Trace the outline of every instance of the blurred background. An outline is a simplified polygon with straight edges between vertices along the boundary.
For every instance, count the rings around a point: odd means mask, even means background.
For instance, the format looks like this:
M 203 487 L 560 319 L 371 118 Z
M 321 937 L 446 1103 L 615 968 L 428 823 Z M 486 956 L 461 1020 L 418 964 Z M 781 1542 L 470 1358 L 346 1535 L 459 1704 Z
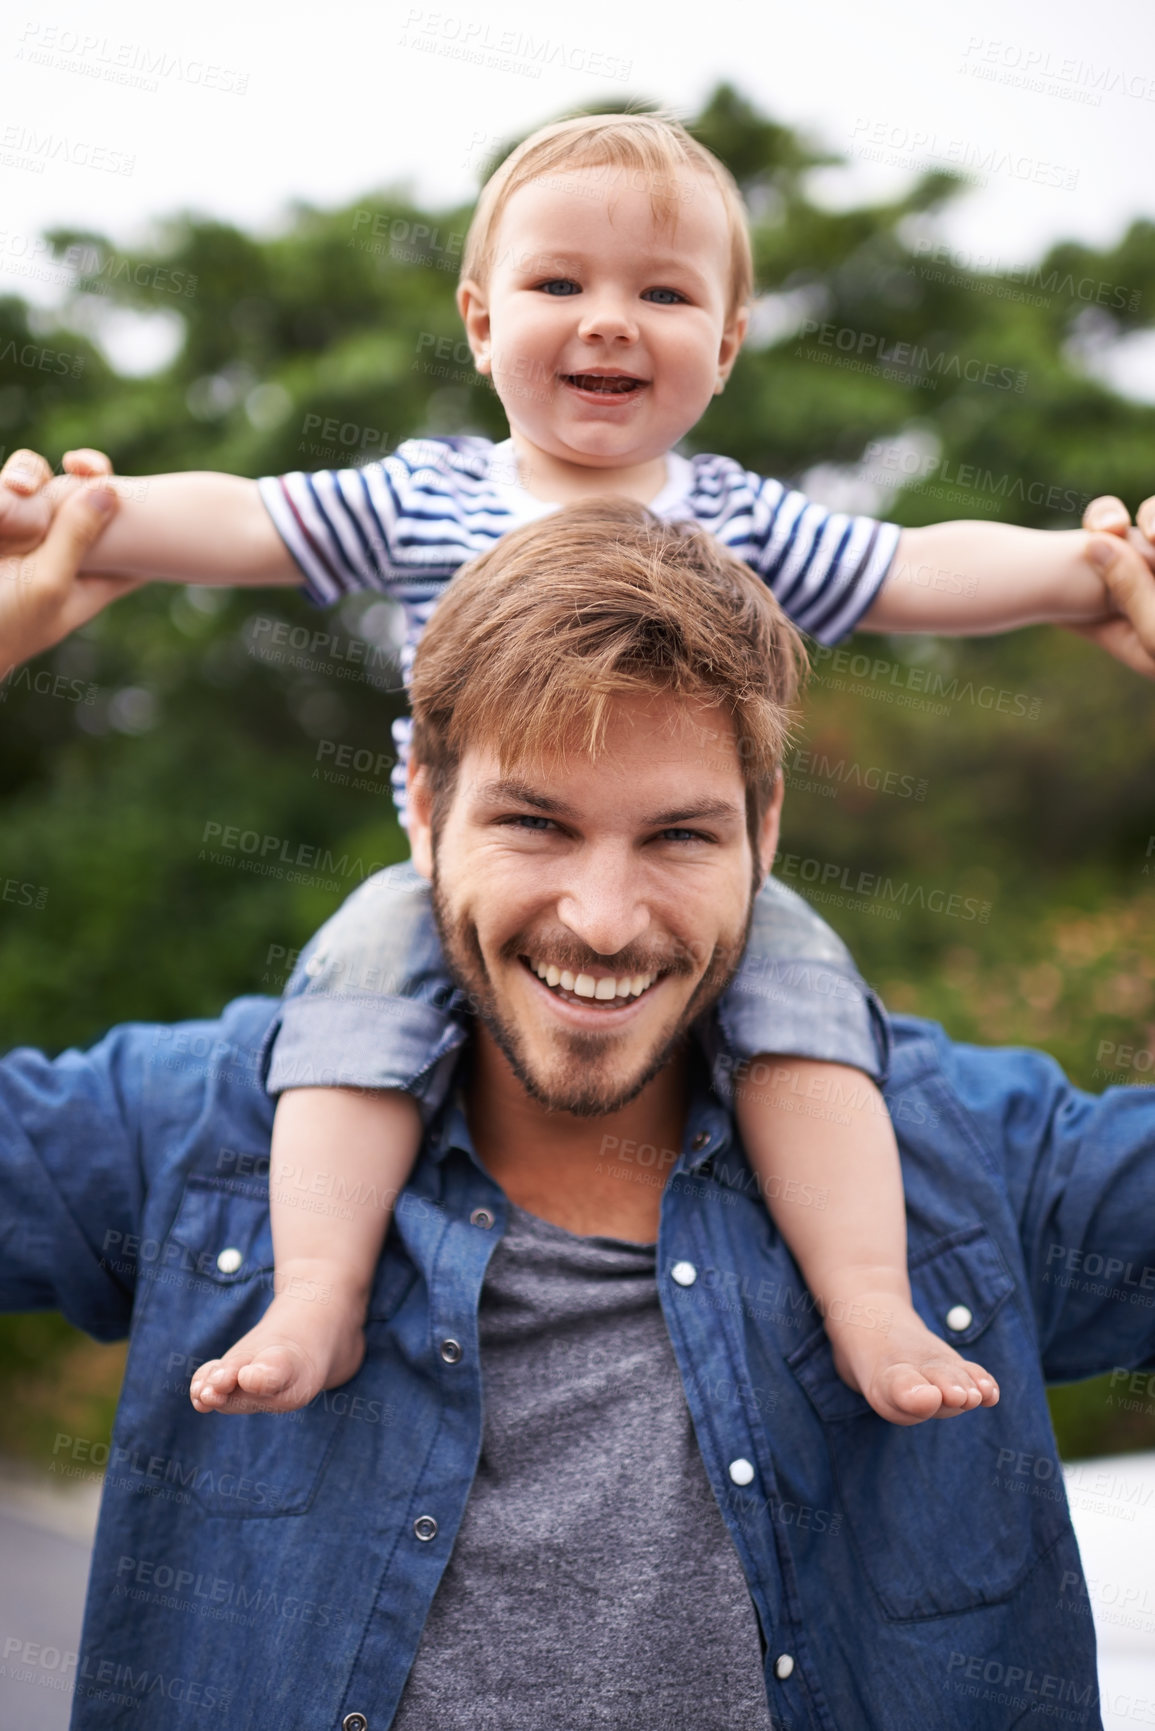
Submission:
M 817 22 L 775 6 L 756 21 L 727 0 L 692 32 L 653 37 L 649 8 L 593 6 L 576 22 L 514 5 L 461 17 L 416 6 L 343 7 L 340 40 L 277 38 L 217 7 L 165 21 L 122 0 L 96 31 L 68 8 L 7 26 L 0 247 L 0 449 L 103 446 L 126 475 L 205 466 L 251 475 L 365 462 L 415 433 L 506 433 L 498 399 L 472 372 L 452 302 L 462 238 L 479 181 L 521 135 L 567 111 L 672 104 L 739 178 L 753 214 L 759 297 L 745 358 L 685 448 L 723 452 L 824 499 L 910 525 L 963 516 L 1074 530 L 1089 497 L 1114 491 L 1133 509 L 1155 486 L 1155 234 L 1149 184 L 1155 33 L 1141 7 L 978 6 L 965 24 L 895 0 L 861 13 L 839 0 Z M 30 668 L 0 682 L 0 875 L 22 891 L 0 905 L 0 1042 L 87 1043 L 117 1020 L 212 1015 L 233 994 L 280 991 L 295 951 L 374 865 L 404 854 L 388 793 L 398 625 L 390 602 L 359 596 L 324 614 L 292 594 L 158 587 L 122 603 Z M 956 1038 L 1045 1046 L 1085 1088 L 1155 1082 L 1153 690 L 1075 635 L 1041 629 L 975 642 L 867 637 L 819 656 L 790 771 L 780 870 L 840 931 L 890 1008 L 940 1018 Z M 52 1315 L 0 1319 L 0 1454 L 45 1472 L 57 1433 L 108 1436 L 123 1350 L 93 1345 Z M 1155 1447 L 1155 1397 L 1119 1375 L 1055 1392 L 1055 1421 L 1067 1459 Z M 306 883 L 253 873 L 214 843 L 227 825 L 319 851 Z

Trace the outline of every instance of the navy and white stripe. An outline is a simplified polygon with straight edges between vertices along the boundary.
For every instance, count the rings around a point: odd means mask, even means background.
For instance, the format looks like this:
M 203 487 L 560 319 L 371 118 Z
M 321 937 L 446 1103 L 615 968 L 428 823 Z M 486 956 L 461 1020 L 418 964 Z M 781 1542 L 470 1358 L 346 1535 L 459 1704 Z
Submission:
M 359 468 L 263 478 L 258 484 L 269 514 L 305 578 L 304 591 L 317 605 L 328 605 L 353 592 L 369 589 L 389 594 L 402 606 L 407 627 L 401 667 L 406 679 L 421 635 L 441 592 L 463 564 L 491 547 L 501 534 L 558 508 L 533 498 L 518 485 L 512 443 L 464 436 L 405 441 L 392 455 Z M 725 456 L 669 454 L 667 484 L 649 506 L 663 519 L 695 522 L 714 534 L 764 579 L 794 623 L 822 644 L 834 643 L 851 632 L 874 599 L 892 562 L 900 531 L 896 525 L 830 511 L 777 481 L 757 476 Z M 394 726 L 399 758 L 393 790 L 402 809 L 409 728 L 407 720 Z

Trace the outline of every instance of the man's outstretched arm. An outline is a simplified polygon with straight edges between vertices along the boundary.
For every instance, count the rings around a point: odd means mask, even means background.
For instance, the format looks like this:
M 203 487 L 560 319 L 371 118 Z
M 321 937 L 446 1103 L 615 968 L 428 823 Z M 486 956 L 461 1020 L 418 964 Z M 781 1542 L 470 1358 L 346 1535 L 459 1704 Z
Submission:
M 136 1269 L 122 1249 L 138 1241 L 144 1181 L 138 1156 L 139 1136 L 132 1103 L 135 1071 L 131 1030 L 116 1030 L 88 1053 L 69 1052 L 54 1061 L 31 1049 L 18 1049 L 0 1061 L 0 1311 L 59 1309 L 75 1326 L 102 1340 L 121 1338 L 129 1329 Z
M 1053 1059 L 1040 1052 L 954 1044 L 938 1030 L 941 1075 L 991 1167 L 999 1172 L 1019 1224 L 1029 1302 L 1033 1309 L 1042 1363 L 1048 1382 L 1074 1381 L 1112 1371 L 1155 1367 L 1155 1089 L 1140 1086 L 1118 1087 L 1096 1096 L 1074 1087 Z
M 88 1052 L 68 1051 L 53 1060 L 31 1049 L 17 1049 L 0 1060 L 0 1310 L 59 1309 L 78 1327 L 102 1340 L 126 1334 L 138 1288 L 167 1271 L 163 1248 L 191 1173 L 225 1186 L 241 1173 L 263 1185 L 273 1108 L 259 1077 L 259 1055 L 276 1005 L 271 999 L 235 999 L 218 1019 L 171 1025 L 130 1024 L 114 1028 Z

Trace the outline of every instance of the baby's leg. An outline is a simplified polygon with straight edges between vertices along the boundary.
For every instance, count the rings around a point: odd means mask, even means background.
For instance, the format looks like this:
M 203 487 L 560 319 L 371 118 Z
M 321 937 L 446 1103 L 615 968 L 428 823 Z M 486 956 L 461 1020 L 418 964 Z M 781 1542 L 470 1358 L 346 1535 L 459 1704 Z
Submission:
M 908 1425 L 997 1403 L 998 1385 L 982 1367 L 966 1360 L 926 1326 L 913 1307 L 907 1271 L 904 1199 L 898 1150 L 884 1100 L 872 1081 L 858 1070 L 830 1063 L 763 1055 L 733 1071 L 735 1105 L 745 1148 L 771 1213 L 822 1312 L 839 1374 L 886 1420 Z
M 905 1215 L 898 1150 L 882 1096 L 870 1078 L 884 1076 L 890 1038 L 883 1011 L 859 975 L 842 939 L 796 894 L 770 877 L 757 895 L 743 967 L 720 1002 L 718 1020 L 728 1051 L 717 1056 L 716 1079 L 722 1092 L 731 1089 L 747 1153 L 774 1219 L 822 1310 L 839 1372 L 884 1417 L 906 1425 L 998 1400 L 996 1383 L 926 1327 L 912 1307 L 906 1264 Z
M 320 1391 L 343 1384 L 357 1372 L 364 1356 L 364 1320 L 372 1281 L 395 1201 L 411 1170 L 421 1138 L 422 1123 L 417 1103 L 402 1091 L 362 1092 L 343 1088 L 301 1088 L 282 1094 L 275 1116 L 270 1161 L 270 1207 L 275 1263 L 274 1296 L 262 1319 L 221 1358 L 202 1365 L 191 1380 L 190 1395 L 198 1411 L 290 1411 L 308 1404 Z
M 323 1389 L 338 1386 L 356 1373 L 364 1354 L 363 1327 L 369 1292 L 396 1197 L 410 1174 L 421 1141 L 422 1111 L 437 1107 L 465 1037 L 464 1027 L 447 1006 L 455 1003 L 430 912 L 428 886 L 408 864 L 379 874 L 360 888 L 304 949 L 282 1005 L 269 1058 L 269 1090 L 280 1095 L 273 1130 L 270 1170 L 270 1206 L 275 1263 L 274 1296 L 260 1323 L 219 1358 L 198 1368 L 189 1390 L 198 1411 L 287 1411 L 306 1405 Z

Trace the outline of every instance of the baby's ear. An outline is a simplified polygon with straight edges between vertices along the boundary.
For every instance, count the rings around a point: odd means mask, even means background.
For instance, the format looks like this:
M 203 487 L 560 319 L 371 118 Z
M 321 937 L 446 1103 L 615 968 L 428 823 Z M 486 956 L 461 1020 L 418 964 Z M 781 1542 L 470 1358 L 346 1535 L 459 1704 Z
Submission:
M 477 371 L 485 376 L 491 372 L 490 340 L 490 319 L 487 299 L 481 287 L 475 280 L 467 278 L 459 284 L 456 293 L 456 304 L 461 317 Z
M 717 391 L 723 388 L 736 361 L 749 327 L 750 311 L 749 306 L 743 305 L 732 314 L 723 331 L 718 360 L 719 377 Z

